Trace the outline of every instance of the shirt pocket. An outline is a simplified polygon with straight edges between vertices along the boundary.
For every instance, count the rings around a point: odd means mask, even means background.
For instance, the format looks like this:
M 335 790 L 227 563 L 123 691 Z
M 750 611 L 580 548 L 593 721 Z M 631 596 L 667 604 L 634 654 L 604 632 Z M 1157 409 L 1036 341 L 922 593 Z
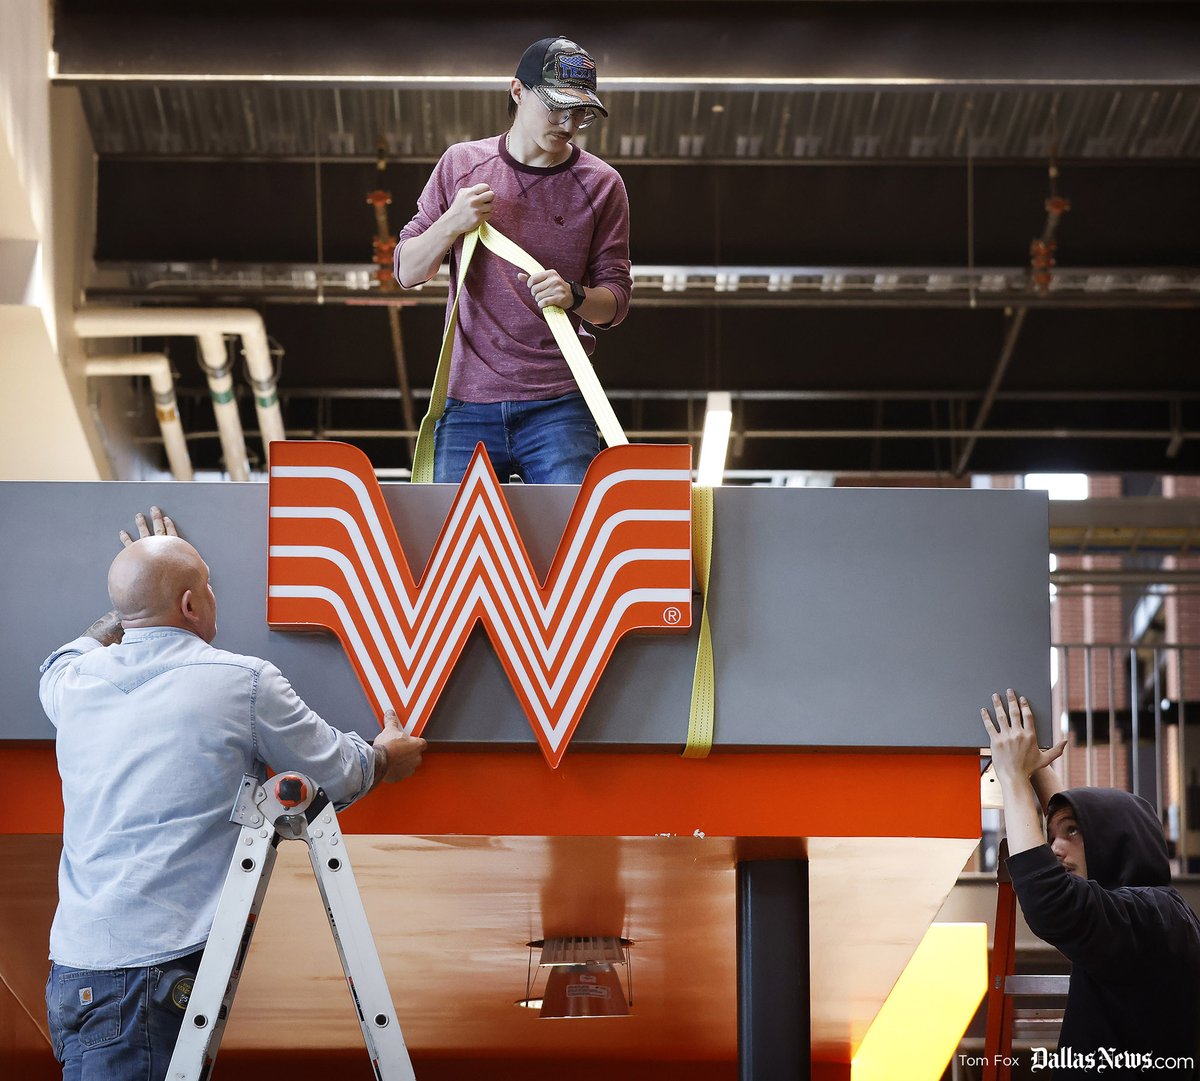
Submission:
M 58 1016 L 63 1033 L 75 1032 L 82 1047 L 93 1048 L 119 1039 L 121 1028 L 121 1006 L 125 991 L 126 973 L 122 970 L 85 970 L 69 969 L 63 972 L 58 982 Z

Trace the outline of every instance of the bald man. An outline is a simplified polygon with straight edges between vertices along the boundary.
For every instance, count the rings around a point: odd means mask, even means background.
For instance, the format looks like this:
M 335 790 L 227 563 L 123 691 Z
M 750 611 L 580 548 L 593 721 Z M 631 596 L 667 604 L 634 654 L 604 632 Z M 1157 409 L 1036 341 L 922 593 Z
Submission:
M 137 539 L 122 531 L 123 548 L 110 567 L 107 584 L 114 609 L 50 656 L 42 667 L 41 702 L 54 726 L 64 805 L 63 848 L 59 873 L 59 902 L 51 932 L 47 1007 L 52 1041 L 66 1081 L 159 1081 L 165 1074 L 184 1014 L 169 994 L 174 983 L 197 971 L 239 830 L 227 818 L 243 774 L 266 777 L 266 768 L 298 770 L 315 778 L 340 810 L 381 783 L 406 778 L 419 766 L 426 741 L 405 735 L 391 711 L 374 743 L 331 727 L 301 700 L 277 668 L 268 662 L 215 649 L 217 606 L 206 563 L 156 507 L 149 522 L 137 515 Z

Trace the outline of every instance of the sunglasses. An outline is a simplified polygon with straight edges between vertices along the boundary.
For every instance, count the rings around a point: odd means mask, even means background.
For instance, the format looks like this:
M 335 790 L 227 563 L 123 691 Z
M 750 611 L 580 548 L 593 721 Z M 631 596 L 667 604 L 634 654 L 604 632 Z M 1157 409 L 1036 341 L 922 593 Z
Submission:
M 592 125 L 600 114 L 595 108 L 586 106 L 563 108 L 551 103 L 542 87 L 535 86 L 531 88 L 554 122 L 565 125 L 569 120 L 575 121 L 577 130 L 582 130 Z

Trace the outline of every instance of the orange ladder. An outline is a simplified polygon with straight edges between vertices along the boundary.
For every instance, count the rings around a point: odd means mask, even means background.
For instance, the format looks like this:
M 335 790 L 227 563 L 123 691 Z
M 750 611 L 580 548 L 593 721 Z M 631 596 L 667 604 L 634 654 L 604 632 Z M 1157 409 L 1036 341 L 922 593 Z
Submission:
M 987 995 L 987 1017 L 984 1048 L 983 1081 L 1009 1081 L 1011 1074 L 1013 1040 L 1015 1036 L 1056 1039 L 1062 1018 L 1062 1009 L 1035 1008 L 1015 1010 L 1013 999 L 1023 997 L 1066 997 L 1070 976 L 1054 975 L 1014 975 L 1017 914 L 1016 897 L 1007 868 L 1008 842 L 1002 840 L 998 854 L 997 877 L 997 907 Z

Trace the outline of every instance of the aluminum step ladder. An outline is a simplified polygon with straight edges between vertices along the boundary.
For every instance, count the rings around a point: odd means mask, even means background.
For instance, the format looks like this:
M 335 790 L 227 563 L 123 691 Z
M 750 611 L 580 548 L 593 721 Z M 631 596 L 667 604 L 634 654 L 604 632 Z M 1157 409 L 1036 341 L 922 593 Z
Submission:
M 284 840 L 300 840 L 306 844 L 371 1063 L 378 1081 L 415 1081 L 415 1076 L 355 881 L 336 814 L 326 794 L 306 775 L 292 772 L 279 774 L 262 786 L 254 776 L 244 776 L 229 820 L 241 828 L 199 969 L 187 1000 L 186 1012 L 166 1077 L 173 1081 L 208 1081 L 224 1033 L 251 940 L 275 863 L 278 845 Z

